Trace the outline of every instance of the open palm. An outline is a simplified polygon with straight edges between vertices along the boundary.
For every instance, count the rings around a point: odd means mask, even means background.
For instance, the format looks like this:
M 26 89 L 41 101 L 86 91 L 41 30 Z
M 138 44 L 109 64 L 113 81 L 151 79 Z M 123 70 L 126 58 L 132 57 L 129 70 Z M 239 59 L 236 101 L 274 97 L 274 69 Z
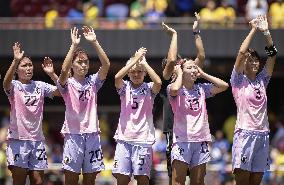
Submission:
M 264 31 L 268 30 L 268 23 L 266 15 L 261 15 L 257 17 L 259 24 L 258 22 L 258 26 L 259 30 L 263 32 Z
M 78 30 L 75 26 L 72 30 L 71 28 L 71 39 L 73 44 L 78 45 L 80 43 L 81 35 L 78 35 Z
M 21 51 L 21 47 L 19 43 L 17 42 L 16 42 L 13 47 L 14 57 L 14 59 L 19 60 L 21 60 L 24 54 L 24 51 Z
M 96 40 L 96 35 L 93 28 L 91 27 L 83 26 L 83 28 L 82 28 L 84 32 L 83 34 L 86 39 L 86 40 L 91 41 L 91 42 Z
M 45 73 L 50 74 L 54 73 L 54 69 L 52 60 L 48 57 L 45 57 L 43 62 L 42 67 Z

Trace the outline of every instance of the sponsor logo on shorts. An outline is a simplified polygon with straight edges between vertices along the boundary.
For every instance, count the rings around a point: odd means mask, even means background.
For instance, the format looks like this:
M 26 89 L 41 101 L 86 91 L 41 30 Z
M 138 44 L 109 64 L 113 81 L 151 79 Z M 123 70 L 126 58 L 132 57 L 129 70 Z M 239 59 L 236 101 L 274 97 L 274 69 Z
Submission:
M 69 156 L 65 156 L 64 159 L 64 163 L 66 164 L 70 163 L 71 159 Z
M 18 161 L 18 160 L 20 156 L 19 154 L 15 154 L 14 158 L 14 162 Z
M 244 163 L 248 162 L 247 161 L 247 156 L 243 155 L 241 158 L 241 162 Z
M 113 167 L 116 168 L 118 167 L 118 160 L 115 160 L 114 163 Z

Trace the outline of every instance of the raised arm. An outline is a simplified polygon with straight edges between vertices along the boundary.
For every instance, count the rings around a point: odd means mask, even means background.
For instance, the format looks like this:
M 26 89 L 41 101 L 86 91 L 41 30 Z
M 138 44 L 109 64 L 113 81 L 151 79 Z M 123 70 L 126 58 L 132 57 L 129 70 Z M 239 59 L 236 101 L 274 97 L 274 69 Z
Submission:
M 254 35 L 257 30 L 257 19 L 252 19 L 254 20 L 250 21 L 250 26 L 251 24 L 252 28 L 251 30 L 245 39 L 242 43 L 237 56 L 235 63 L 235 69 L 238 74 L 242 73 L 244 69 L 245 56 L 252 39 Z
M 162 28 L 171 36 L 171 41 L 167 57 L 167 61 L 165 67 L 163 71 L 163 78 L 167 80 L 169 80 L 174 70 L 175 63 L 177 58 L 177 32 L 172 28 L 167 25 L 163 22 L 162 24 Z
M 20 61 L 23 57 L 24 53 L 24 51 L 21 51 L 21 47 L 19 43 L 17 42 L 16 42 L 13 47 L 14 58 L 4 78 L 3 83 L 3 88 L 7 91 L 11 89 L 11 83 L 14 77 L 14 75 L 16 71 Z
M 176 71 L 177 75 L 176 80 L 171 84 L 170 89 L 170 95 L 173 96 L 177 96 L 178 94 L 178 90 L 181 88 L 182 84 L 182 80 L 183 72 L 180 65 L 177 65 L 176 67 Z
M 213 76 L 206 73 L 200 68 L 198 66 L 199 74 L 199 78 L 202 78 L 214 84 L 213 88 L 211 89 L 211 93 L 214 94 L 214 95 L 224 91 L 229 87 L 228 83 L 227 83 L 224 81 L 218 78 Z
M 72 43 L 68 52 L 65 58 L 62 66 L 61 73 L 59 77 L 59 83 L 63 86 L 65 85 L 69 76 L 69 71 L 71 70 L 73 55 L 74 57 L 74 52 L 79 43 L 80 43 L 81 35 L 78 35 L 78 30 L 75 26 L 72 30 L 71 28 L 71 37 Z
M 259 21 L 259 23 L 258 27 L 260 31 L 264 34 L 267 45 L 265 48 L 266 52 L 268 55 L 268 59 L 267 59 L 265 67 L 267 72 L 269 76 L 272 76 L 273 71 L 276 59 L 277 50 L 275 46 L 273 45 L 273 41 L 270 33 L 268 28 L 268 24 L 266 15 L 262 16 L 260 16 L 258 17 Z
M 98 72 L 100 80 L 102 80 L 106 79 L 107 74 L 110 67 L 110 62 L 106 54 L 103 49 L 100 45 L 96 37 L 96 35 L 93 28 L 91 27 L 83 26 L 83 30 L 84 32 L 83 34 L 86 39 L 87 40 L 91 42 L 95 49 L 97 53 L 102 66 L 101 67 Z
M 144 58 L 141 63 L 145 68 L 150 77 L 154 84 L 153 83 L 152 91 L 154 94 L 158 94 L 161 88 L 162 82 L 160 78 L 149 64 L 147 63 L 145 58 Z
M 193 32 L 195 39 L 195 43 L 197 51 L 197 56 L 195 60 L 196 65 L 197 65 L 202 68 L 204 64 L 205 58 L 205 52 L 202 40 L 200 35 L 199 24 L 200 17 L 199 13 L 195 12 L 196 21 L 194 21 L 193 28 Z
M 138 62 L 141 57 L 145 56 L 146 52 L 147 52 L 146 48 L 142 48 L 144 47 L 140 48 L 135 54 L 134 57 L 130 58 L 130 62 L 127 63 L 115 76 L 115 86 L 118 90 L 119 89 L 123 86 L 123 78 L 134 65 Z
M 58 77 L 54 71 L 53 63 L 51 59 L 49 58 L 51 57 L 45 57 L 43 63 L 42 62 L 42 67 L 45 73 L 51 78 L 55 85 L 57 83 Z M 56 89 L 53 93 L 54 96 L 61 96 L 61 95 L 58 89 Z
M 58 77 L 55 72 L 54 70 L 53 63 L 50 57 L 45 57 L 42 64 L 42 67 L 45 73 L 51 78 L 55 85 L 57 83 Z

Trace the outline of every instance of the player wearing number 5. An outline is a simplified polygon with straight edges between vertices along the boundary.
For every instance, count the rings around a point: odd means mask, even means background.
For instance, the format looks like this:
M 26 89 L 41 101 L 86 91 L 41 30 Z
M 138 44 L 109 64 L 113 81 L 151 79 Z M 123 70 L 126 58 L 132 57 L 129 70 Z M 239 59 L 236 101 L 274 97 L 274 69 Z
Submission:
M 159 77 L 146 61 L 145 56 L 147 50 L 142 47 L 135 54 L 115 76 L 115 86 L 120 96 L 121 104 L 121 111 L 118 126 L 114 138 L 116 139 L 117 143 L 114 160 L 113 173 L 117 180 L 117 185 L 127 185 L 130 181 L 131 176 L 134 175 L 134 177 L 137 181 L 139 185 L 145 185 L 149 184 L 149 180 L 152 161 L 152 145 L 155 141 L 155 140 L 152 110 L 155 97 L 160 90 L 161 86 L 161 80 Z M 144 78 L 147 72 L 153 82 L 148 83 L 144 82 Z M 130 81 L 124 81 L 123 77 L 128 74 Z
M 42 130 L 43 109 L 44 99 L 46 97 L 52 98 L 54 96 L 60 96 L 60 94 L 55 86 L 39 81 L 32 81 L 33 71 L 33 64 L 30 58 L 24 56 L 24 51 L 21 51 L 20 43 L 15 43 L 13 47 L 14 55 L 14 59 L 7 72 L 4 79 L 3 84 L 4 89 L 9 99 L 11 105 L 10 118 L 10 122 L 7 137 L 7 148 L 6 155 L 7 153 L 8 166 L 12 173 L 13 183 L 15 185 L 25 185 L 27 175 L 29 175 L 30 183 L 32 184 L 43 184 L 44 169 L 47 169 L 47 159 L 44 141 L 45 139 Z M 54 72 L 51 60 L 48 62 L 44 61 L 43 68 L 44 70 L 55 82 L 58 78 Z M 19 79 L 13 81 L 15 73 Z
M 65 137 L 64 140 L 63 165 L 65 177 L 65 184 L 72 185 L 78 184 L 79 176 L 82 170 L 83 176 L 83 185 L 91 185 L 95 184 L 95 179 L 97 174 L 104 169 L 104 166 L 99 134 L 99 124 L 97 114 L 97 96 L 98 90 L 102 87 L 103 83 L 106 78 L 110 65 L 109 59 L 101 47 L 92 28 L 83 26 L 84 36 L 87 41 L 91 42 L 95 49 L 102 65 L 97 73 L 86 77 L 89 69 L 89 59 L 87 53 L 82 49 L 78 47 L 81 37 L 78 33 L 78 29 L 76 28 L 71 29 L 71 37 L 72 43 L 62 66 L 61 74 L 60 74 L 57 85 L 60 92 L 64 100 L 66 108 L 65 115 L 65 121 L 63 125 L 62 132 Z M 73 72 L 73 76 L 69 78 L 71 68 Z

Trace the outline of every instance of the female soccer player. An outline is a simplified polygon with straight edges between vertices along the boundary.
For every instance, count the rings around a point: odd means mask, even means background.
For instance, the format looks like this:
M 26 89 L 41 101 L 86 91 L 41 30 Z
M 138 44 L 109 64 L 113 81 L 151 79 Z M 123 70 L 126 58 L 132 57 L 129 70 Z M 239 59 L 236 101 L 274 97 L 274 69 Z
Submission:
M 267 102 L 266 89 L 272 74 L 276 58 L 277 51 L 273 43 L 268 27 L 266 16 L 260 16 L 250 22 L 252 29 L 243 42 L 238 53 L 231 77 L 231 81 L 232 91 L 237 108 L 237 119 L 235 129 L 232 152 L 232 160 L 233 168 L 237 185 L 258 185 L 261 183 L 263 172 L 269 169 L 269 126 L 267 114 Z M 268 58 L 264 67 L 259 74 L 260 59 L 256 51 L 252 49 L 248 49 L 250 43 L 258 28 L 264 34 L 267 45 L 265 48 Z
M 133 174 L 139 185 L 145 185 L 149 184 L 150 173 L 152 162 L 152 145 L 155 141 L 153 118 L 152 112 L 154 99 L 160 90 L 161 86 L 161 80 L 159 77 L 146 61 L 145 56 L 147 50 L 142 47 L 135 54 L 119 72 L 115 76 L 115 86 L 120 96 L 121 104 L 121 111 L 118 126 L 114 138 L 116 139 L 117 143 L 114 160 L 113 173 L 117 180 L 117 185 L 127 185 L 130 181 L 131 176 Z M 147 72 L 153 82 L 148 83 L 144 82 L 144 78 Z M 123 77 L 128 74 L 130 81 L 124 81 Z
M 63 167 L 65 176 L 65 184 L 72 185 L 78 184 L 79 175 L 82 169 L 83 177 L 83 185 L 93 185 L 97 174 L 104 169 L 103 157 L 100 142 L 99 131 L 99 124 L 97 114 L 97 96 L 98 90 L 102 87 L 103 83 L 106 78 L 110 65 L 109 59 L 101 47 L 92 28 L 83 26 L 84 36 L 87 41 L 91 42 L 95 49 L 102 65 L 97 73 L 86 77 L 89 69 L 89 59 L 87 53 L 82 49 L 77 47 L 81 38 L 76 27 L 71 30 L 71 37 L 72 43 L 62 66 L 61 74 L 60 74 L 57 85 L 60 92 L 64 100 L 66 108 L 65 115 L 65 121 L 61 131 L 64 135 Z M 72 67 L 73 76 L 69 78 L 69 72 Z
M 52 98 L 54 96 L 58 96 L 60 95 L 55 86 L 39 81 L 32 81 L 33 73 L 33 64 L 30 58 L 24 55 L 24 51 L 21 51 L 21 47 L 18 42 L 13 45 L 14 58 L 4 78 L 3 85 L 5 91 L 8 97 L 11 106 L 10 117 L 10 122 L 7 139 L 7 152 L 6 150 L 8 166 L 12 173 L 13 183 L 15 185 L 26 185 L 26 178 L 29 174 L 30 184 L 43 184 L 44 169 L 47 169 L 47 160 L 44 140 L 45 140 L 42 130 L 43 109 L 44 97 Z M 54 80 L 58 78 L 54 72 L 52 63 L 48 62 L 44 62 L 43 67 L 44 71 Z M 14 81 L 14 75 L 17 74 L 18 79 Z
M 172 185 L 184 184 L 186 178 L 187 170 L 190 169 L 190 185 L 204 184 L 204 178 L 206 171 L 206 163 L 210 160 L 210 156 L 208 148 L 208 142 L 211 142 L 211 138 L 206 107 L 205 99 L 226 90 L 229 87 L 227 83 L 220 79 L 207 74 L 200 69 L 195 63 L 195 61 L 187 59 L 183 65 L 176 66 L 177 79 L 168 86 L 168 97 L 174 114 L 173 137 L 173 146 L 171 155 L 172 159 Z M 198 77 L 209 81 L 210 83 L 194 83 Z
M 171 36 L 171 40 L 170 47 L 168 53 L 167 58 L 164 59 L 163 64 L 163 78 L 165 79 L 163 82 L 161 91 L 160 95 L 163 101 L 163 118 L 164 126 L 163 131 L 166 136 L 167 144 L 166 156 L 167 158 L 167 167 L 169 179 L 169 184 L 171 184 L 172 180 L 171 154 L 172 144 L 173 139 L 172 138 L 173 133 L 172 132 L 174 119 L 173 121 L 173 113 L 169 101 L 167 97 L 167 86 L 169 85 L 170 81 L 174 81 L 176 77 L 174 73 L 174 66 L 178 64 L 182 64 L 185 60 L 177 56 L 177 33 L 174 29 L 163 23 L 162 26 L 165 31 Z M 197 56 L 195 61 L 198 66 L 202 68 L 204 63 L 205 57 L 205 53 L 202 41 L 200 34 L 199 26 L 199 22 L 200 18 L 199 14 L 195 12 L 196 22 L 195 20 L 192 28 L 195 41 L 195 45 L 197 49 Z

